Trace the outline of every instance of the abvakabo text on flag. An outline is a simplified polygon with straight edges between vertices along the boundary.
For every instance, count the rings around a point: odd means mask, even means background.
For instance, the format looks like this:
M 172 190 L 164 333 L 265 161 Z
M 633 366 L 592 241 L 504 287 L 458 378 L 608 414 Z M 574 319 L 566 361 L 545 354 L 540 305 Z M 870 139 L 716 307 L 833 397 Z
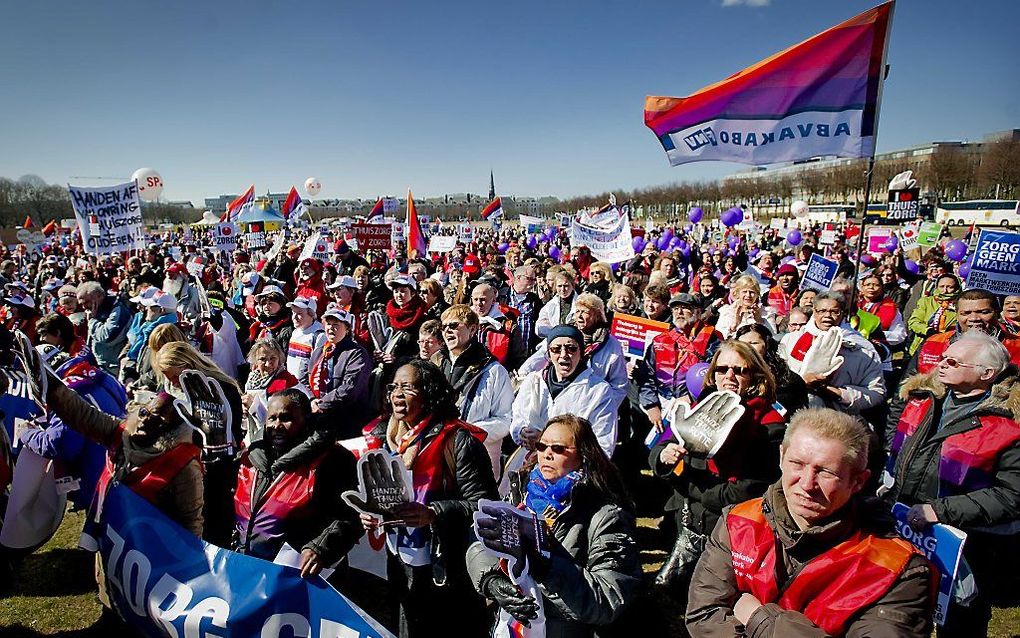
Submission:
M 696 161 L 730 161 L 757 165 L 799 160 L 818 156 L 865 157 L 874 153 L 887 47 L 894 3 L 889 1 L 810 38 L 684 98 L 647 96 L 644 114 L 646 125 L 655 133 L 673 166 Z

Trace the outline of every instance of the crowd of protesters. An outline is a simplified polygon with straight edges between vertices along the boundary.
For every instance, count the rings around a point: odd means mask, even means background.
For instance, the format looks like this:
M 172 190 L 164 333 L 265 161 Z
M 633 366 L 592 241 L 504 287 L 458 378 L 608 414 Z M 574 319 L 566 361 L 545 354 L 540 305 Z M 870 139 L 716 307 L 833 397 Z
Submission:
M 539 612 L 489 550 L 500 542 L 471 532 L 479 499 L 504 499 L 533 513 L 547 529 L 547 548 L 528 552 L 549 636 L 612 635 L 636 601 L 654 586 L 669 591 L 693 636 L 929 636 L 933 628 L 935 568 L 895 532 L 891 504 L 907 504 L 909 525 L 921 532 L 940 522 L 967 532 L 963 563 L 941 636 L 984 636 L 993 606 L 1007 604 L 1017 589 L 1015 544 L 1020 540 L 1020 299 L 967 288 L 938 246 L 912 262 L 898 249 L 857 259 L 847 224 L 833 246 L 819 246 L 820 228 L 805 228 L 798 246 L 768 227 L 751 235 L 713 223 L 672 223 L 647 228 L 639 254 L 617 265 L 596 261 L 587 247 L 570 246 L 566 229 L 531 235 L 512 223 L 475 228 L 475 239 L 444 253 L 405 256 L 406 249 L 360 252 L 334 227 L 329 261 L 301 256 L 304 233 L 292 230 L 271 249 L 216 253 L 205 235 L 155 234 L 148 248 L 123 255 L 88 256 L 73 238 L 54 239 L 39 253 L 5 252 L 0 267 L 3 325 L 29 339 L 45 373 L 26 372 L 47 406 L 45 423 L 18 431 L 19 444 L 53 460 L 81 482 L 70 502 L 98 522 L 102 492 L 114 481 L 127 485 L 189 531 L 220 547 L 271 561 L 286 541 L 301 553 L 301 576 L 311 577 L 343 560 L 365 532 L 382 529 L 385 521 L 353 509 L 339 494 L 358 488 L 357 455 L 382 448 L 411 473 L 415 499 L 392 512 L 385 598 L 393 613 L 378 620 L 402 636 L 487 635 L 500 608 L 527 625 Z M 744 411 L 721 447 L 709 457 L 672 435 L 669 425 L 702 406 L 718 390 L 734 394 Z M 617 314 L 669 324 L 636 358 L 611 330 Z M 657 573 L 642 573 L 635 518 L 660 518 L 665 558 Z M 800 285 L 814 251 L 840 264 L 828 291 Z M 9 482 L 11 455 L 6 449 L 0 479 Z M 6 335 L 0 349 L 18 351 L 17 340 Z M 706 364 L 703 380 L 687 373 Z

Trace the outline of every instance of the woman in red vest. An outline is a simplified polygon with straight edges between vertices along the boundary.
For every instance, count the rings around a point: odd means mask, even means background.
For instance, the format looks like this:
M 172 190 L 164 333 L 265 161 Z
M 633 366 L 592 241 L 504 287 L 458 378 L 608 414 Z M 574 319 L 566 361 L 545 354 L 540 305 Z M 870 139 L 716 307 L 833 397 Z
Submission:
M 785 418 L 773 407 L 776 400 L 776 381 L 768 365 L 752 347 L 742 341 L 730 340 L 723 343 L 712 358 L 700 397 L 705 397 L 717 390 L 729 390 L 740 396 L 744 412 L 717 453 L 710 460 L 689 455 L 681 442 L 670 439 L 654 446 L 649 457 L 649 462 L 655 474 L 668 482 L 675 492 L 666 505 L 666 527 L 675 526 L 677 539 L 672 552 L 655 579 L 658 584 L 666 585 L 690 575 L 707 537 L 721 516 L 724 507 L 761 495 L 779 475 L 779 445 L 785 430 Z
M 482 442 L 485 432 L 459 419 L 457 394 L 438 367 L 424 360 L 414 359 L 399 368 L 387 388 L 385 415 L 370 426 L 373 438 L 381 442 L 383 449 L 400 458 L 411 473 L 414 501 L 393 509 L 393 521 L 387 521 L 388 580 L 399 601 L 400 638 L 441 635 L 464 636 L 484 636 L 487 623 L 484 604 L 470 583 L 465 564 L 469 527 L 479 499 L 498 499 L 489 456 Z M 362 514 L 362 524 L 370 531 L 380 527 L 382 521 L 372 515 Z

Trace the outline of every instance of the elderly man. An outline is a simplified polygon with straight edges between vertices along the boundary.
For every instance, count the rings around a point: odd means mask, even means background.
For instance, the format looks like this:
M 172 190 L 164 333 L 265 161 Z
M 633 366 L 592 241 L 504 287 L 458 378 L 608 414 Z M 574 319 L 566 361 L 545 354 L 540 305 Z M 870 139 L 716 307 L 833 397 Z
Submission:
M 812 317 L 801 330 L 784 336 L 779 347 L 791 368 L 803 378 L 810 392 L 809 405 L 816 407 L 830 407 L 853 414 L 859 414 L 882 403 L 886 395 L 881 358 L 872 344 L 846 324 L 846 298 L 841 294 L 830 290 L 815 296 Z M 814 341 L 831 329 L 838 330 L 841 343 L 831 362 L 834 367 L 824 371 L 808 370 L 806 360 Z
M 542 303 L 541 299 L 534 290 L 537 283 L 537 277 L 534 267 L 522 265 L 514 268 L 511 288 L 508 299 L 510 307 L 518 313 L 517 325 L 527 350 L 531 352 L 538 343 L 539 339 L 535 331 L 535 325 Z
M 317 301 L 313 298 L 296 297 L 295 300 L 286 304 L 291 310 L 293 327 L 287 352 L 287 370 L 298 379 L 299 384 L 308 385 L 308 371 L 313 353 L 322 347 L 326 339 L 323 324 L 317 320 Z
M 167 268 L 162 288 L 166 292 L 170 293 L 178 302 L 176 310 L 180 314 L 182 321 L 194 327 L 202 312 L 200 291 L 193 283 L 185 265 L 179 262 L 173 264 Z
M 936 368 L 927 374 L 918 374 L 906 380 L 900 393 L 907 404 L 888 429 L 894 433 L 884 484 L 887 500 L 912 506 L 906 519 L 910 525 L 921 530 L 934 522 L 950 524 L 968 534 L 963 556 L 975 578 L 978 596 L 967 605 L 952 603 L 947 613 L 947 623 L 939 632 L 939 636 L 986 636 L 993 596 L 1009 589 L 1011 558 L 1020 539 L 1017 529 L 1020 517 L 1020 380 L 1009 360 L 1009 354 L 999 340 L 976 329 L 966 332 L 946 348 Z
M 468 306 L 460 304 L 446 309 L 442 315 L 442 338 L 448 348 L 433 355 L 432 360 L 442 371 L 458 395 L 457 402 L 461 419 L 487 432 L 484 444 L 492 464 L 494 478 L 498 480 L 501 474 L 500 455 L 503 441 L 510 431 L 514 394 L 508 372 L 478 340 L 479 322 L 477 314 Z
M 663 413 L 668 410 L 670 402 L 687 395 L 686 373 L 695 364 L 709 360 L 722 340 L 722 335 L 711 326 L 702 321 L 702 309 L 693 295 L 682 293 L 672 297 L 669 302 L 674 327 L 668 332 L 657 335 L 647 349 L 643 360 L 639 361 L 634 371 L 634 379 L 638 386 L 640 407 L 645 411 L 650 422 L 661 432 L 663 426 Z
M 764 497 L 727 508 L 711 535 L 696 568 L 690 586 L 686 618 L 687 628 L 693 638 L 745 636 L 808 637 L 837 636 L 860 637 L 907 636 L 926 637 L 931 634 L 933 567 L 907 542 L 897 537 L 892 528 L 870 518 L 858 495 L 871 475 L 867 469 L 869 430 L 858 419 L 831 409 L 811 408 L 798 411 L 787 429 L 781 449 L 781 480 L 769 488 Z
M 91 349 L 102 369 L 115 377 L 119 376 L 120 368 L 120 355 L 126 343 L 133 316 L 131 309 L 116 296 L 108 294 L 98 282 L 86 282 L 78 285 L 77 296 L 79 306 L 88 313 L 87 344 Z
M 496 302 L 497 296 L 497 289 L 488 283 L 478 283 L 471 292 L 471 308 L 479 318 L 480 326 L 478 338 L 488 349 L 498 361 L 508 369 L 516 369 L 527 356 L 526 344 L 516 323 L 516 312 L 509 308 L 504 308 Z
M 948 346 L 961 336 L 971 330 L 975 329 L 990 335 L 1000 340 L 1009 353 L 1011 361 L 1016 365 L 1020 365 L 1020 338 L 1013 334 L 1001 324 L 998 300 L 994 293 L 981 289 L 969 289 L 960 294 L 956 303 L 957 311 L 955 324 L 946 331 L 932 335 L 925 339 L 908 365 L 904 375 L 905 380 L 916 373 L 925 374 L 930 372 L 937 366 Z

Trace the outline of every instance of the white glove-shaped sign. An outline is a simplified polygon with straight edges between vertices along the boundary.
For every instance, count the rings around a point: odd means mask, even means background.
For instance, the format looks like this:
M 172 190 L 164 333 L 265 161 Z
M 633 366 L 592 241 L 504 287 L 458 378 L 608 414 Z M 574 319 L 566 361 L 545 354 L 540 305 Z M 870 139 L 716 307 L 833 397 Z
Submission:
M 670 419 L 671 430 L 678 441 L 682 441 L 687 452 L 693 455 L 709 458 L 715 455 L 722 446 L 733 427 L 746 410 L 741 404 L 740 396 L 728 389 L 714 392 L 702 400 L 694 408 L 677 401 Z
M 832 327 L 822 334 L 815 337 L 805 354 L 803 360 L 799 362 L 794 356 L 787 359 L 791 370 L 803 377 L 810 375 L 819 375 L 823 377 L 827 377 L 837 370 L 844 362 L 843 357 L 838 354 L 842 346 L 842 334 L 838 327 Z
M 891 180 L 889 184 L 889 190 L 891 191 L 906 190 L 916 188 L 918 183 L 916 179 L 912 177 L 912 171 L 908 170 L 895 175 Z

